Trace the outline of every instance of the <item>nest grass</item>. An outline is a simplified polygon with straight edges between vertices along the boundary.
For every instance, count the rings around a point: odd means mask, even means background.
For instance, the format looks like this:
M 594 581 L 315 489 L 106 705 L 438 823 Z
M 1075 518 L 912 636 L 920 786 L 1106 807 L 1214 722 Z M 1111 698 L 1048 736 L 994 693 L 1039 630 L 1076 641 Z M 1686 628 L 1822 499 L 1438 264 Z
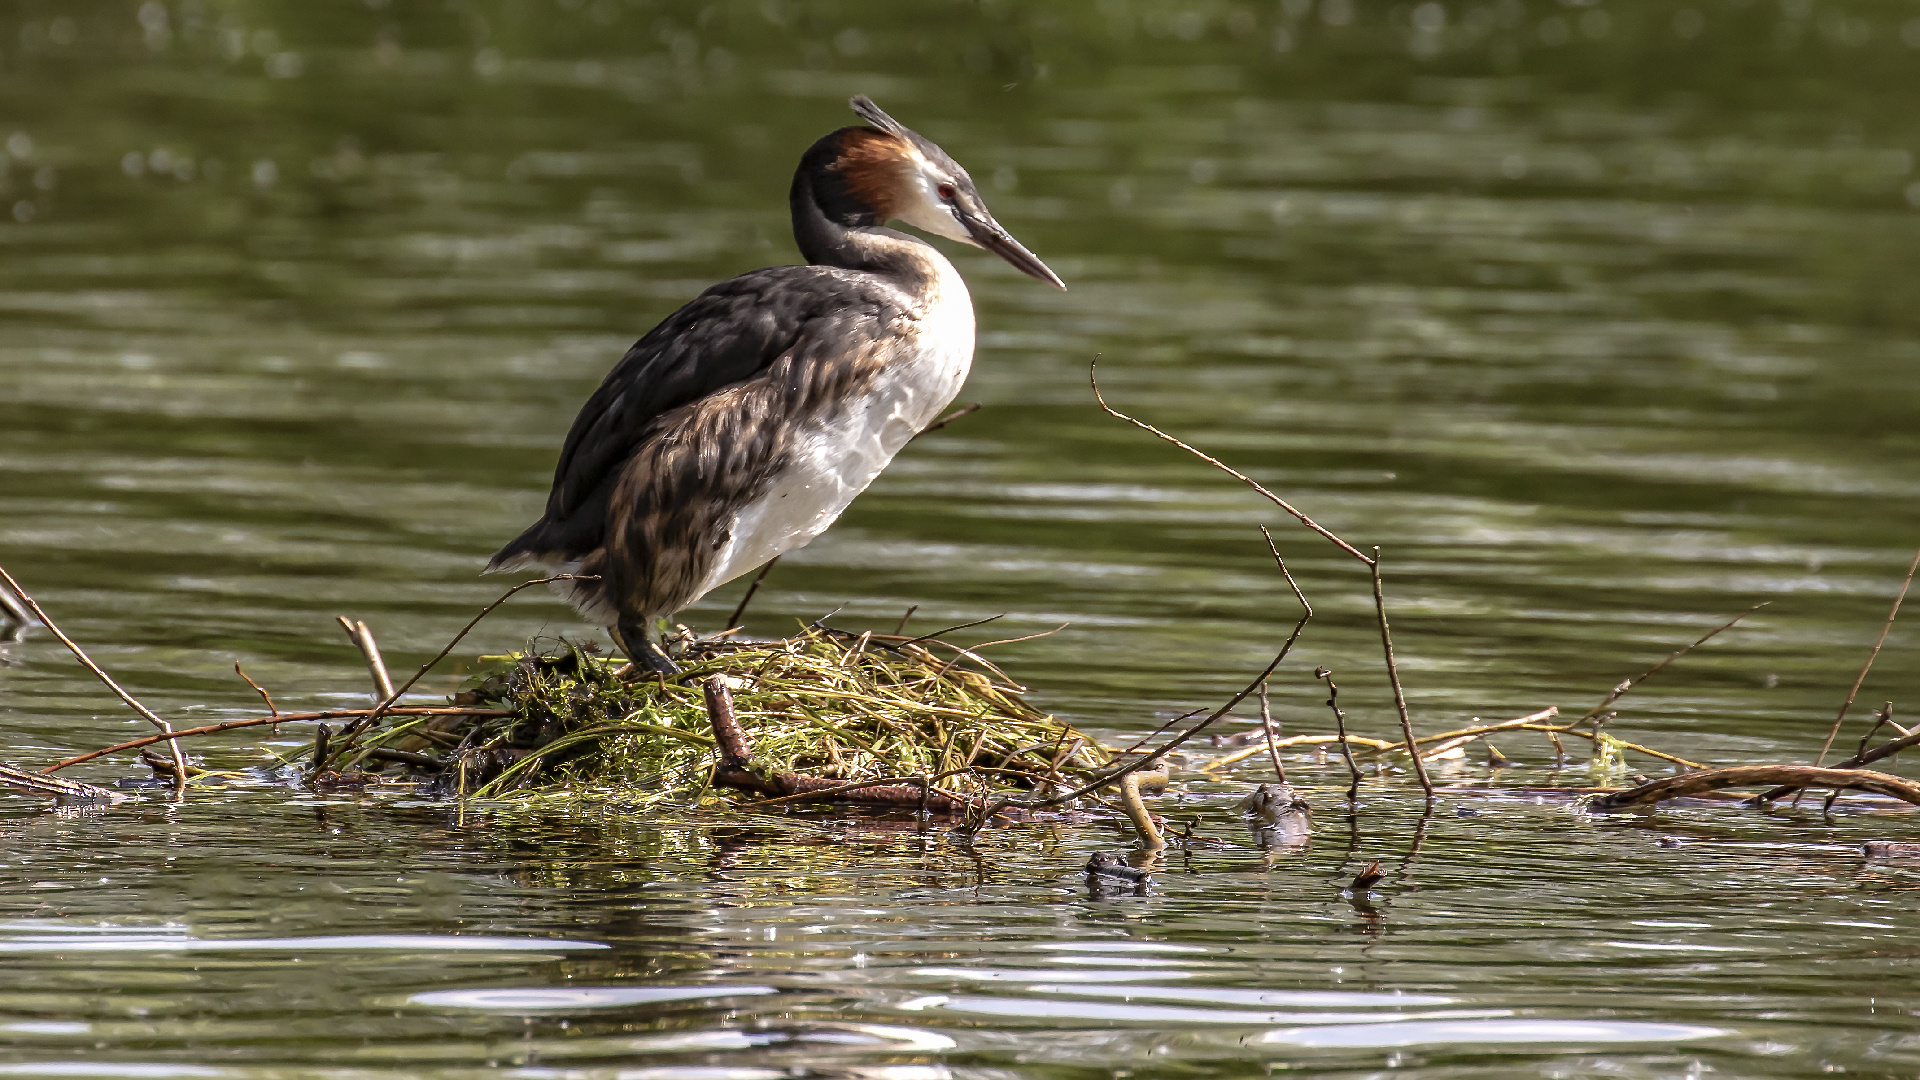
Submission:
M 403 717 L 367 735 L 342 759 L 341 778 L 391 762 L 439 773 L 435 785 L 450 794 L 484 798 L 611 797 L 635 806 L 692 805 L 711 799 L 713 777 L 728 763 L 709 710 L 715 681 L 726 691 L 749 749 L 754 774 L 847 782 L 915 778 L 957 799 L 982 799 L 1079 781 L 1110 760 L 1097 740 L 1029 706 L 1020 687 L 979 655 L 931 639 L 872 634 L 852 636 L 815 626 L 789 638 L 765 642 L 693 641 L 682 648 L 680 676 L 623 678 L 622 661 L 600 657 L 578 645 L 495 658 L 496 665 L 453 700 L 496 715 Z

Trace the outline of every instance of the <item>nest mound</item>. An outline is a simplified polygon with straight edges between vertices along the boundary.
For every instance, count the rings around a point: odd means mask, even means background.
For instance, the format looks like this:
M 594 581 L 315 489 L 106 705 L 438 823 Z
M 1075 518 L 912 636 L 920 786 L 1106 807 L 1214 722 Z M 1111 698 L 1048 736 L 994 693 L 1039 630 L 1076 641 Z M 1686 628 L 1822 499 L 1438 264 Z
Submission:
M 948 810 L 965 809 L 993 796 L 1026 792 L 1083 778 L 1109 760 L 1098 741 L 1028 705 L 1021 688 L 979 655 L 929 639 L 873 634 L 853 636 L 813 626 L 794 637 L 766 642 L 694 641 L 680 653 L 681 675 L 621 678 L 622 662 L 596 656 L 580 647 L 508 656 L 453 701 L 486 711 L 480 716 L 402 717 L 361 741 L 358 759 L 368 767 L 387 760 L 438 773 L 437 787 L 446 793 L 478 797 L 611 796 L 635 805 L 697 804 L 719 785 L 794 800 L 828 799 L 898 806 L 905 797 L 884 785 L 828 792 L 872 780 L 912 784 L 913 801 L 924 807 L 931 791 Z

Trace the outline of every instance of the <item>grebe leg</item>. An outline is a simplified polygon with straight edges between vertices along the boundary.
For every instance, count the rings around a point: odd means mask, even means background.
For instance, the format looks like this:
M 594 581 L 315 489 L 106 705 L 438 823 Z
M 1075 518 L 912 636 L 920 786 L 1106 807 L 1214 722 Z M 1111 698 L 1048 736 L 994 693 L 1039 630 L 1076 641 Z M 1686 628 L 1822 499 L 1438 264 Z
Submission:
M 669 658 L 661 646 L 652 639 L 644 619 L 630 619 L 623 616 L 618 627 L 618 635 L 635 670 L 639 672 L 652 672 L 664 675 L 677 675 L 680 671 L 679 666 Z

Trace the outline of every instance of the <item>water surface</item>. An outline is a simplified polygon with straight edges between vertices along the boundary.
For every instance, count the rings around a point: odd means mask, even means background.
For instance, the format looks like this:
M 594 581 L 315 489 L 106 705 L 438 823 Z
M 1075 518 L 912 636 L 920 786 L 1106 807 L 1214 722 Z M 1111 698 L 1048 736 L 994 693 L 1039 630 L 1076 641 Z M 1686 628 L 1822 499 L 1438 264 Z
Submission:
M 1273 689 L 1290 731 L 1326 727 L 1314 666 L 1333 668 L 1358 731 L 1393 728 L 1360 568 L 1240 486 L 1097 412 L 1086 382 L 1095 355 L 1109 399 L 1225 457 L 1360 546 L 1380 545 L 1413 716 L 1422 730 L 1597 701 L 1604 689 L 1754 603 L 1771 605 L 1628 697 L 1613 730 L 1699 761 L 1809 760 L 1884 618 L 1920 532 L 1919 124 L 1910 108 L 1920 20 L 1892 2 L 1237 4 L 664 6 L 592 0 L 427 5 L 158 2 L 18 4 L 0 23 L 0 560 L 139 697 L 181 724 L 256 714 L 236 660 L 287 709 L 365 702 L 365 673 L 332 616 L 367 619 L 397 668 L 420 663 L 505 583 L 476 576 L 487 555 L 537 514 L 565 425 L 624 345 L 712 280 L 793 258 L 783 205 L 792 163 L 864 91 L 968 164 L 999 218 L 1071 283 L 1059 294 L 978 253 L 954 250 L 980 310 L 973 416 L 914 445 L 826 536 L 781 562 L 748 612 L 751 631 L 773 635 L 832 610 L 844 627 L 939 626 L 1002 614 L 963 642 L 1067 630 L 995 650 L 1047 710 L 1120 737 L 1227 694 L 1270 654 L 1296 614 L 1254 526 L 1268 523 L 1318 614 Z M 825 820 L 739 823 L 309 796 L 254 783 L 220 796 L 64 815 L 0 797 L 0 1075 L 1068 1076 L 1147 1072 L 1577 1076 L 1912 1074 L 1918 1037 L 1906 980 L 1910 872 L 1857 857 L 1862 838 L 1909 836 L 1902 816 L 1770 817 L 1718 806 L 1591 822 L 1559 802 L 1449 794 L 1429 820 L 1388 780 L 1346 816 L 1333 771 L 1301 761 L 1321 830 L 1305 853 L 1263 854 L 1230 812 L 1248 783 L 1183 782 L 1165 808 L 1228 844 L 1175 856 L 1149 897 L 1089 895 L 1074 867 L 1127 839 L 1104 823 L 1013 830 L 961 851 L 938 830 Z M 0 732 L 8 761 L 29 765 L 139 733 L 44 632 L 0 647 Z M 528 594 L 481 626 L 463 657 L 587 631 L 558 603 Z M 1915 638 L 1897 625 L 1856 709 L 1913 698 Z M 1538 741 L 1500 740 L 1527 783 L 1587 781 Z M 1371 913 L 1337 894 L 1364 859 L 1391 871 Z M 221 766 L 258 766 L 261 740 L 237 737 L 204 751 Z M 740 595 L 736 583 L 685 616 L 717 630 Z M 138 767 L 101 763 L 75 772 L 105 782 Z M 455 689 L 468 660 L 421 686 Z

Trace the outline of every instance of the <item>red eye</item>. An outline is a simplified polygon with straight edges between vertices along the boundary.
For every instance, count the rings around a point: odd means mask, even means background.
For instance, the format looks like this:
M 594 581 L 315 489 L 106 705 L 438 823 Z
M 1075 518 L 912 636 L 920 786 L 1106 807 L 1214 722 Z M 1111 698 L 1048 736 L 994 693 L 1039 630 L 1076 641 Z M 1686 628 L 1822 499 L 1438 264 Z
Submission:
M 937 192 L 940 198 L 944 200 L 950 201 L 954 199 L 956 194 L 955 188 L 950 184 L 942 184 L 937 187 Z

